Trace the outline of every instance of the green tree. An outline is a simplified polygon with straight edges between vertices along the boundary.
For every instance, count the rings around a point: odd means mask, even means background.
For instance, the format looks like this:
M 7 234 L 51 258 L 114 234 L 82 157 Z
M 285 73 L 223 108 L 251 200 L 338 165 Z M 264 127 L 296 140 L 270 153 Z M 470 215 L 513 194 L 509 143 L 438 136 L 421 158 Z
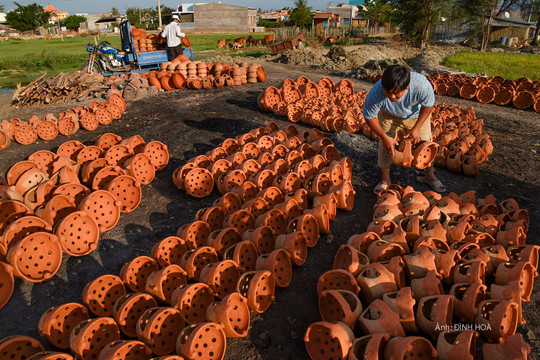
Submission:
M 385 23 L 391 21 L 394 9 L 393 9 L 388 0 L 369 0 L 364 4 L 365 10 L 360 6 L 361 12 L 366 18 L 370 22 L 375 25 L 376 24 Z
M 25 31 L 34 30 L 41 26 L 47 22 L 50 16 L 50 12 L 44 12 L 42 6 L 35 3 L 23 6 L 16 2 L 13 3 L 18 7 L 12 11 L 11 11 L 6 14 L 6 20 L 10 26 L 16 29 L 21 31 Z
M 118 8 L 114 7 L 111 10 L 111 16 L 119 16 L 120 14 Z
M 5 10 L 5 9 L 4 5 L 1 5 L 0 3 L 0 12 L 2 12 L 2 14 Z
M 84 16 L 72 15 L 69 16 L 61 20 L 60 21 L 60 25 L 65 27 L 71 30 L 75 30 L 79 28 L 79 24 L 82 22 L 86 22 L 87 20 Z
M 468 22 L 473 24 L 475 32 L 481 34 L 481 40 L 480 51 L 486 51 L 491 35 L 491 28 L 494 18 L 516 7 L 520 0 L 457 0 L 457 3 L 463 11 Z
M 521 0 L 519 6 L 520 6 L 523 18 L 529 21 L 536 21 L 536 28 L 533 36 L 532 45 L 538 45 L 538 38 L 540 30 L 540 0 Z
M 446 16 L 451 12 L 452 6 L 452 1 L 446 0 L 390 0 L 389 3 L 397 10 L 392 13 L 394 22 L 399 25 L 401 31 L 405 37 L 423 49 L 425 48 L 429 40 L 431 27 L 438 22 L 441 17 Z
M 289 17 L 289 23 L 301 27 L 310 27 L 312 24 L 312 17 L 311 9 L 308 5 L 308 0 L 295 0 L 294 3 L 295 7 L 292 11 Z

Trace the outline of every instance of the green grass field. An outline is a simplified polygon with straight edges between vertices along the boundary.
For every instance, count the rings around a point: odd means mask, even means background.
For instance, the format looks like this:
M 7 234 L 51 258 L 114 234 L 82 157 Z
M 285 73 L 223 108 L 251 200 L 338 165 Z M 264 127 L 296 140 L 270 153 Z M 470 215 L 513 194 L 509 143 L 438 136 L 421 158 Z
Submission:
M 78 37 L 74 38 L 54 39 L 39 39 L 33 40 L 11 39 L 0 43 L 0 87 L 7 88 L 14 88 L 19 83 L 24 85 L 30 82 L 45 72 L 50 76 L 63 72 L 69 72 L 79 70 L 86 62 L 82 59 L 87 58 L 86 46 L 88 42 L 94 42 L 94 37 Z M 225 50 L 217 50 L 217 45 L 220 39 L 225 38 L 228 43 L 241 36 L 247 37 L 251 34 L 207 34 L 199 35 L 195 34 L 189 36 L 194 52 L 213 50 L 220 51 Z M 113 47 L 120 48 L 120 36 L 102 36 L 99 40 L 107 40 Z M 257 39 L 262 39 L 267 34 L 261 33 L 252 35 Z M 263 54 L 268 52 L 264 50 L 254 52 L 249 55 Z
M 466 51 L 453 54 L 444 60 L 443 65 L 449 67 L 471 73 L 485 73 L 489 76 L 501 76 L 507 79 L 515 80 L 522 77 L 526 77 L 532 80 L 540 80 L 540 55 L 527 54 L 501 53 L 488 53 Z

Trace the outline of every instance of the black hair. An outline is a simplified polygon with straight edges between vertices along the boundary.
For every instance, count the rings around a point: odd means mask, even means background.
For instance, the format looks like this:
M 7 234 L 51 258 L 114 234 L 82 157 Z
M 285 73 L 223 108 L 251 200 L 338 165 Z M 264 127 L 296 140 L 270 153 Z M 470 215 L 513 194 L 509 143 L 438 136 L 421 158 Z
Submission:
M 405 90 L 409 86 L 410 80 L 410 70 L 406 66 L 400 65 L 392 65 L 385 69 L 381 79 L 382 86 L 385 90 L 390 91 L 394 90 L 401 91 Z

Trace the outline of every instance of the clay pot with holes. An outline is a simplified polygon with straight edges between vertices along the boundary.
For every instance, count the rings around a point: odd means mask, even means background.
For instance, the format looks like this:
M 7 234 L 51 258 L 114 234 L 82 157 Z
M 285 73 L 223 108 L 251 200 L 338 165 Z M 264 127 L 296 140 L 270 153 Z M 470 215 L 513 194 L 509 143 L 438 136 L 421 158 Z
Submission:
M 258 256 L 257 250 L 254 244 L 249 241 L 245 240 L 237 243 L 228 247 L 225 251 L 223 257 L 227 260 L 233 260 L 239 267 L 241 272 L 250 271 L 255 270 L 257 256 Z
M 11 140 L 10 136 L 7 131 L 4 131 L 4 130 L 0 128 L 0 151 L 3 150 L 7 149 L 11 144 Z
M 36 210 L 36 215 L 40 217 L 52 225 L 58 224 L 60 220 L 67 216 L 72 212 L 76 211 L 76 205 L 74 199 L 64 195 L 54 195 L 44 206 Z
M 181 261 L 183 255 L 188 249 L 186 244 L 184 240 L 178 237 L 174 236 L 170 236 L 155 244 L 152 250 L 152 257 L 157 260 L 157 261 L 161 267 L 165 267 L 174 264 L 179 265 Z
M 24 195 L 27 191 L 41 183 L 45 182 L 50 179 L 47 174 L 36 168 L 31 168 L 18 177 L 17 181 L 14 185 L 15 189 L 19 194 Z
M 158 356 L 170 354 L 175 348 L 175 341 L 181 331 L 184 327 L 185 323 L 180 313 L 177 309 L 168 307 L 156 307 L 147 310 L 142 314 L 137 324 L 136 330 L 138 339 L 142 341 L 151 348 L 152 352 Z
M 177 287 L 172 294 L 171 301 L 172 306 L 179 310 L 184 320 L 187 324 L 193 324 L 206 321 L 206 310 L 210 304 L 214 301 L 214 292 L 210 286 L 204 283 L 194 283 Z
M 121 213 L 120 208 L 122 204 L 109 192 L 105 190 L 98 190 L 91 193 L 82 199 L 77 210 L 84 212 L 94 218 L 98 225 L 101 233 L 105 232 L 113 228 L 117 223 Z
M 13 270 L 10 265 L 0 261 L 0 310 L 4 307 L 10 299 L 14 289 L 14 283 Z M 0 245 L 0 250 L 2 247 Z
M 105 150 L 107 150 L 111 147 L 120 143 L 122 139 L 120 136 L 112 133 L 105 133 L 97 140 L 95 145 Z
M 144 146 L 143 152 L 150 157 L 152 165 L 154 165 L 157 172 L 163 170 L 168 163 L 169 157 L 168 149 L 166 145 L 158 141 L 152 141 Z
M 39 122 L 36 126 L 36 132 L 39 138 L 46 141 L 50 141 L 54 139 L 58 136 L 59 132 L 58 128 L 57 123 L 47 120 L 43 119 L 45 120 Z
M 32 210 L 28 206 L 23 203 L 19 201 L 13 200 L 0 200 L 0 230 L 4 230 L 6 226 L 13 221 L 27 214 L 32 214 Z
M 124 162 L 122 166 L 128 175 L 132 176 L 134 178 L 142 184 L 147 185 L 151 183 L 155 176 L 155 169 L 151 162 L 150 158 L 144 153 L 140 153 L 130 157 Z
M 115 166 L 122 166 L 124 162 L 128 159 L 133 155 L 131 151 L 127 146 L 123 145 L 114 145 L 105 152 L 104 156 L 108 161 L 110 165 Z
M 227 227 L 220 230 L 216 230 L 212 232 L 209 236 L 207 241 L 207 245 L 213 247 L 221 259 L 224 255 L 225 251 L 230 247 L 240 242 L 242 239 L 241 235 L 236 228 L 232 227 Z
M 35 354 L 27 359 L 30 360 L 74 360 L 73 356 L 69 354 L 58 352 L 48 351 L 44 351 Z
M 321 359 L 321 360 L 327 356 L 326 354 L 335 354 L 339 360 L 347 358 L 350 349 L 354 340 L 354 335 L 352 331 L 348 326 L 341 322 L 330 323 L 323 321 L 311 324 L 305 332 L 304 339 L 308 353 L 312 359 Z
M 209 224 L 203 221 L 195 221 L 192 223 L 186 224 L 180 227 L 177 232 L 177 236 L 185 240 L 186 244 L 189 249 L 193 249 L 197 248 L 206 244 L 211 231 Z
M 83 302 L 94 315 L 99 316 L 112 316 L 113 312 L 113 306 L 118 299 L 126 293 L 126 290 L 121 278 L 114 275 L 103 275 L 88 283 L 83 290 L 82 296 Z
M 15 141 L 22 145 L 29 145 L 33 143 L 37 140 L 37 133 L 35 129 L 31 126 L 27 125 L 23 125 L 17 127 L 14 132 L 14 137 Z
M 187 163 L 182 166 L 175 169 L 173 173 L 172 178 L 174 184 L 177 188 L 181 190 L 185 190 L 184 182 L 185 178 L 190 171 L 197 168 L 197 165 L 196 165 L 192 163 Z
M 142 193 L 141 184 L 134 178 L 128 175 L 121 175 L 115 177 L 107 183 L 105 189 L 109 192 L 121 203 L 120 208 L 120 212 L 127 213 L 134 211 L 140 203 L 142 198 Z
M 69 136 L 75 134 L 79 129 L 80 128 L 79 121 L 78 117 L 75 115 L 72 117 L 64 117 L 59 120 L 57 125 L 59 133 L 65 136 Z
M 225 217 L 223 210 L 219 207 L 213 206 L 215 207 L 210 207 L 204 208 L 199 210 L 195 216 L 196 220 L 205 222 L 209 225 L 211 230 L 214 231 L 218 230 L 222 228 Z
M 84 197 L 90 194 L 90 190 L 85 186 L 81 184 L 71 183 L 64 184 L 57 186 L 54 190 L 53 195 L 62 195 L 67 196 L 74 199 L 76 206 L 78 206 Z
M 62 251 L 56 235 L 45 232 L 35 232 L 25 237 L 13 245 L 7 252 L 7 258 L 9 262 L 13 267 L 13 273 L 17 276 L 27 281 L 34 282 L 40 282 L 51 279 L 58 270 L 61 263 Z
M 151 273 L 159 269 L 157 261 L 150 257 L 146 256 L 139 256 L 124 265 L 121 270 L 120 275 L 124 283 L 130 289 L 135 292 L 144 292 L 145 288 L 145 284 L 148 277 Z
M 37 340 L 33 338 L 25 336 L 16 336 L 9 336 L 1 340 L 0 341 L 0 353 L 3 359 L 26 359 L 32 356 L 37 353 L 44 351 L 42 344 Z
M 152 351 L 147 345 L 140 341 L 132 340 L 117 340 L 110 343 L 103 348 L 100 353 L 98 360 L 114 360 L 118 359 L 129 360 L 149 360 L 152 355 Z
M 208 196 L 212 191 L 214 187 L 214 179 L 211 173 L 207 169 L 199 168 L 195 168 L 188 172 L 184 180 L 184 188 L 188 194 L 197 198 L 202 198 Z
M 55 233 L 57 236 L 63 251 L 69 255 L 74 256 L 83 256 L 88 254 L 96 249 L 100 234 L 99 227 L 95 219 L 83 211 L 75 211 L 62 218 L 55 228 Z
M 356 294 L 358 294 L 360 290 L 360 287 L 355 277 L 349 272 L 345 270 L 339 269 L 333 269 L 335 270 L 330 270 L 322 274 L 319 278 L 317 284 L 317 291 L 319 295 L 323 290 L 327 290 L 338 289 L 348 290 Z
M 71 351 L 81 359 L 97 359 L 102 349 L 108 344 L 113 341 L 119 340 L 120 336 L 120 331 L 114 319 L 107 317 L 99 317 L 97 318 L 83 321 L 76 325 L 72 332 L 71 331 L 69 342 Z
M 277 249 L 268 254 L 262 254 L 257 259 L 256 266 L 256 270 L 259 271 L 265 270 L 271 272 L 274 278 L 276 285 L 280 287 L 288 287 L 292 278 L 292 266 L 291 257 L 289 253 L 283 249 Z
M 234 292 L 235 290 L 235 286 L 240 276 L 240 270 L 238 264 L 231 260 L 225 260 L 206 265 L 201 271 L 200 276 L 200 281 L 209 285 L 214 290 L 214 295 L 221 299 Z
M 71 140 L 71 141 L 64 142 L 63 144 L 59 146 L 56 152 L 57 156 L 64 156 L 71 159 L 72 161 L 76 161 L 76 158 L 79 152 L 86 146 L 79 141 L 75 140 Z
M 126 294 L 117 299 L 113 308 L 113 317 L 123 334 L 131 338 L 137 338 L 136 326 L 142 314 L 149 309 L 158 306 L 155 300 L 151 295 L 144 293 L 129 293 L 131 294 Z
M 253 311 L 261 313 L 267 310 L 275 298 L 274 294 L 275 290 L 275 279 L 271 272 L 264 270 L 259 271 L 252 271 L 243 273 L 239 279 L 236 287 L 238 292 L 247 299 L 249 308 Z
M 189 278 L 198 279 L 201 271 L 203 267 L 209 264 L 215 263 L 219 260 L 216 251 L 212 247 L 206 246 L 202 246 L 195 249 L 190 250 L 185 253 L 182 258 L 181 263 L 182 268 L 185 270 Z
M 235 292 L 228 295 L 219 302 L 214 302 L 208 307 L 206 312 L 208 320 L 220 324 L 224 331 L 226 337 L 246 337 L 249 330 L 250 322 L 250 311 L 245 298 L 240 294 Z
M 242 239 L 251 241 L 255 246 L 256 249 L 259 254 L 270 254 L 274 250 L 275 246 L 275 235 L 273 230 L 268 226 L 261 226 L 253 229 L 248 230 L 243 234 Z
M 212 322 L 202 322 L 204 323 L 190 325 L 182 330 L 176 342 L 176 352 L 188 360 L 203 359 L 212 359 L 221 360 L 225 357 L 226 343 L 226 339 L 224 331 L 220 324 Z
M 17 242 L 29 235 L 35 232 L 51 232 L 52 228 L 51 224 L 41 218 L 36 216 L 28 215 L 17 219 L 12 222 L 4 229 L 3 234 L 0 238 L 1 250 L 2 255 L 6 255 L 9 248 Z
M 145 288 L 146 292 L 152 295 L 164 303 L 170 304 L 173 291 L 179 286 L 187 284 L 187 275 L 185 271 L 177 265 L 168 265 L 162 269 L 153 272 L 146 278 Z
M 119 107 L 122 111 L 123 113 L 126 109 L 126 105 L 125 101 L 120 93 L 113 93 L 109 96 L 108 101 L 108 102 L 113 104 Z
M 11 166 L 6 175 L 6 180 L 9 185 L 15 185 L 23 174 L 29 170 L 37 168 L 37 164 L 32 161 L 20 161 Z
M 143 149 L 146 144 L 143 138 L 139 135 L 135 135 L 128 138 L 122 140 L 119 144 L 119 145 L 123 145 L 127 147 L 130 151 L 131 153 L 136 154 L 140 153 Z
M 319 311 L 323 320 L 323 321 L 332 322 L 340 321 L 353 329 L 358 318 L 362 312 L 362 304 L 356 294 L 346 290 L 324 290 L 319 297 Z
M 291 260 L 294 265 L 299 266 L 303 265 L 307 257 L 307 241 L 302 231 L 295 231 L 295 232 L 287 234 L 278 235 L 276 239 L 276 249 L 285 249 L 289 253 Z
M 81 116 L 79 122 L 81 127 L 86 130 L 89 131 L 93 131 L 97 129 L 100 123 L 97 118 L 95 114 L 91 113 L 85 113 L 85 114 Z
M 113 122 L 113 116 L 110 111 L 106 108 L 98 108 L 94 113 L 96 119 L 98 123 L 102 125 L 107 125 Z

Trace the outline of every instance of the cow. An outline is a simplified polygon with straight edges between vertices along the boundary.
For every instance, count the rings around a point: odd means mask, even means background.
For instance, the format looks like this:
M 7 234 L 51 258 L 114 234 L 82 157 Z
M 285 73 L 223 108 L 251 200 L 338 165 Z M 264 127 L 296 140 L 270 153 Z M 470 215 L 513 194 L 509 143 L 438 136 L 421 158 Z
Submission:
M 217 48 L 220 49 L 225 47 L 226 46 L 226 42 L 225 38 L 222 38 L 219 42 Z
M 256 46 L 258 41 L 258 40 L 253 37 L 251 35 L 249 36 L 247 41 L 248 41 L 249 46 Z
M 267 47 L 268 45 L 269 47 L 270 43 L 274 44 L 275 40 L 275 35 L 273 34 L 270 35 L 268 35 L 264 37 L 264 41 Z
M 243 46 L 245 49 L 246 45 L 246 39 L 245 37 L 242 37 L 235 39 L 233 43 L 233 49 L 237 49 Z
M 256 46 L 261 46 L 262 44 L 262 39 L 257 39 L 256 42 Z

